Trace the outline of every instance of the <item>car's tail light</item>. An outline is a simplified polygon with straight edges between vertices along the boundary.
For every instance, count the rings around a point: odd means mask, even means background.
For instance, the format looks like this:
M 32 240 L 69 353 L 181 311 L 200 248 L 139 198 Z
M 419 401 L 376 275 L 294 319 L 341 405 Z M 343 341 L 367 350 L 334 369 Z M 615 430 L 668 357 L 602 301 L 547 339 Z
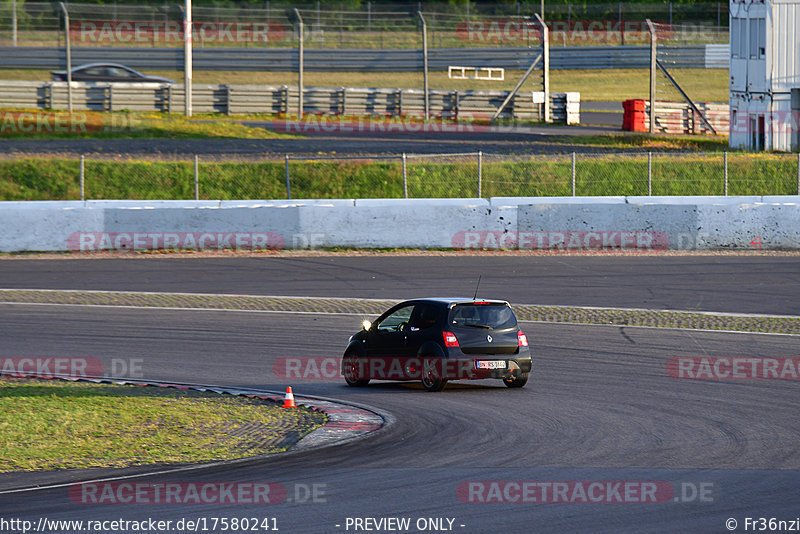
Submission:
M 522 347 L 524 346 L 528 346 L 528 342 L 527 337 L 521 330 L 518 330 L 517 334 L 518 338 L 518 346 Z
M 446 347 L 459 347 L 459 343 L 457 337 L 452 332 L 444 331 L 443 334 L 444 342 Z

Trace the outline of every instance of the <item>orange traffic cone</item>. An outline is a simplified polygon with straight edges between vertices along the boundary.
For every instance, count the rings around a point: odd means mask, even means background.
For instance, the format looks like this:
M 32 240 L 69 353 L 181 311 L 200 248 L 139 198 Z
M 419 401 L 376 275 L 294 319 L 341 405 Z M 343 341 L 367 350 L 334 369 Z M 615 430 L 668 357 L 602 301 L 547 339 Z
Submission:
M 288 386 L 286 391 L 284 403 L 283 407 L 285 408 L 296 407 L 292 390 L 292 386 Z

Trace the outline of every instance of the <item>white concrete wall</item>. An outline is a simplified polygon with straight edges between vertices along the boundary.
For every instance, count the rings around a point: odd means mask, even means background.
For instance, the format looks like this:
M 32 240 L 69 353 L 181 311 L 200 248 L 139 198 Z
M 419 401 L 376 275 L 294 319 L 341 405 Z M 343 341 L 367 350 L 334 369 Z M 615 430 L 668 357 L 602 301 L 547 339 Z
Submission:
M 437 199 L 389 199 L 305 201 L 188 202 L 128 201 L 59 202 L 0 202 L 0 248 L 1 252 L 166 248 L 193 249 L 309 248 L 326 247 L 383 248 L 525 248 L 532 249 L 657 251 L 667 249 L 753 249 L 756 238 L 762 249 L 800 250 L 800 196 L 754 197 L 645 197 Z
M 762 248 L 782 250 L 800 250 L 800 203 L 744 203 L 739 205 L 717 206 L 702 206 L 698 213 L 698 224 L 697 247 L 704 249 L 753 249 L 751 242 L 757 239 L 761 244 Z

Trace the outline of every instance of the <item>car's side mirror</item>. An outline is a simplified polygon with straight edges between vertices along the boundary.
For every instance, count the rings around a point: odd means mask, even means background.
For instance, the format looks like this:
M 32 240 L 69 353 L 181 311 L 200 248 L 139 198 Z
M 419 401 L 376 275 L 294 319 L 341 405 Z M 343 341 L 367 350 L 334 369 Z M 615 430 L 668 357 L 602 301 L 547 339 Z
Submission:
M 362 323 L 362 328 L 367 331 L 369 331 L 372 325 L 370 321 L 368 320 L 364 320 Z

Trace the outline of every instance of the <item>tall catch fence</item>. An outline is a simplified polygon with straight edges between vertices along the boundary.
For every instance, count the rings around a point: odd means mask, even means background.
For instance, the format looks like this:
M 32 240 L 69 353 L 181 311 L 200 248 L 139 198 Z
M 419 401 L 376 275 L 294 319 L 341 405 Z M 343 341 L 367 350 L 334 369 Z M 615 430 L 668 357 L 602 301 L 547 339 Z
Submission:
M 420 41 L 418 11 L 424 13 L 429 25 L 429 46 L 449 48 L 470 47 L 514 47 L 535 46 L 527 27 L 541 7 L 539 2 L 475 3 L 410 2 L 394 4 L 363 2 L 358 5 L 324 2 L 292 4 L 267 0 L 262 3 L 199 5 L 193 7 L 193 41 L 196 48 L 238 47 L 253 48 L 292 48 L 298 43 L 298 25 L 292 9 L 298 9 L 305 24 L 305 35 L 308 47 L 387 49 L 418 48 Z M 546 4 L 544 18 L 550 28 L 553 46 L 647 45 L 647 29 L 643 22 L 648 18 L 664 25 L 666 42 L 673 44 L 728 43 L 728 6 L 727 2 L 602 3 L 592 4 L 567 2 L 556 4 Z M 75 47 L 183 47 L 183 2 L 154 1 L 150 2 L 96 4 L 66 3 L 70 14 L 70 34 Z M 65 39 L 58 3 L 6 0 L 0 4 L 0 46 L 58 47 Z

